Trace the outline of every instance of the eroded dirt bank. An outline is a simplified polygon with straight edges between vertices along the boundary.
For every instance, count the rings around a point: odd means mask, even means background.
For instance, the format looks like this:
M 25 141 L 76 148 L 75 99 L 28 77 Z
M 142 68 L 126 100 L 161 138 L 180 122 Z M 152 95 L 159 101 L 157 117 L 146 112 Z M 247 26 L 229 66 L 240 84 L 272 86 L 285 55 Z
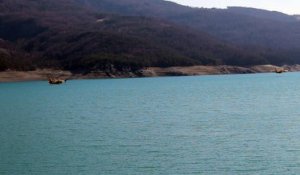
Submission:
M 249 67 L 245 67 L 231 66 L 221 65 L 223 66 L 202 66 L 180 67 L 170 67 L 166 68 L 152 67 L 142 69 L 136 72 L 108 72 L 98 71 L 86 74 L 72 73 L 69 71 L 56 70 L 46 69 L 41 69 L 33 71 L 11 71 L 11 70 L 0 72 L 0 82 L 7 82 L 26 81 L 43 80 L 47 80 L 49 76 L 58 76 L 63 79 L 86 79 L 109 78 L 119 78 L 142 77 L 170 76 L 182 76 L 205 75 L 230 74 L 238 74 L 257 73 L 261 73 L 274 72 L 274 70 L 282 68 L 287 71 L 291 72 L 300 71 L 300 65 L 288 65 L 280 67 L 272 65 L 261 65 Z

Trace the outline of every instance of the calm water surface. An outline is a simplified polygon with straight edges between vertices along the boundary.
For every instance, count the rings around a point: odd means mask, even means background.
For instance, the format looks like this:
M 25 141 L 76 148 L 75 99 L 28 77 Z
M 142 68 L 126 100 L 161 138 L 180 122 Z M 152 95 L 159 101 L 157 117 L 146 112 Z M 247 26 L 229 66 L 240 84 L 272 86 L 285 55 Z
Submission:
M 64 85 L 58 86 L 51 86 L 44 82 L 4 83 L 0 84 L 0 175 L 29 175 L 90 174 L 117 175 L 122 174 L 135 175 L 160 174 L 164 175 L 201 174 L 221 175 L 246 174 L 300 174 L 300 73 L 287 73 L 281 75 L 273 74 L 235 75 L 188 77 L 151 78 L 140 79 L 86 80 L 71 81 Z

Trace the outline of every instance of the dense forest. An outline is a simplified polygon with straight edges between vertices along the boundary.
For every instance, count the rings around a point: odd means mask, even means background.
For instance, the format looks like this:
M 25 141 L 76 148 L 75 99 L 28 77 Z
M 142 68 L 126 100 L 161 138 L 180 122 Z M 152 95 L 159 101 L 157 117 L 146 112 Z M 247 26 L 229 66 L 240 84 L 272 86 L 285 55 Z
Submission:
M 293 64 L 300 63 L 300 54 L 299 49 L 300 45 L 300 23 L 296 16 L 291 16 L 280 13 L 254 9 L 235 7 L 224 9 L 206 9 L 192 8 L 161 0 L 44 0 L 0 0 L 0 71 L 10 69 L 19 70 L 31 70 L 37 68 L 53 68 L 87 72 L 97 70 L 108 70 L 113 67 L 119 70 L 137 70 L 143 67 L 155 66 L 160 67 L 197 65 L 232 65 L 247 66 L 261 64 Z

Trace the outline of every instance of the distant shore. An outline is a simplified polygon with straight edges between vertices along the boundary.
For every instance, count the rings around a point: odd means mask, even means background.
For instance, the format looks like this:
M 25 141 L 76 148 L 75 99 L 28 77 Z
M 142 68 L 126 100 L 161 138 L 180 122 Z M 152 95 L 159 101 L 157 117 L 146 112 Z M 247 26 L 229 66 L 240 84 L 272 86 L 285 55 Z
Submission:
M 185 76 L 208 75 L 231 74 L 242 74 L 259 73 L 263 73 L 274 72 L 275 69 L 282 68 L 287 71 L 292 72 L 300 71 L 300 65 L 287 65 L 280 67 L 272 65 L 260 65 L 249 67 L 230 66 L 224 65 L 218 66 L 201 66 L 179 67 L 170 67 L 166 68 L 154 67 L 150 67 L 142 69 L 136 72 L 110 72 L 96 71 L 86 74 L 75 74 L 68 71 L 60 70 L 44 69 L 40 69 L 32 71 L 15 71 L 9 70 L 0 72 L 0 82 L 9 82 L 28 81 L 47 80 L 49 75 L 58 75 L 64 79 L 90 79 L 113 78 L 149 77 L 172 76 Z

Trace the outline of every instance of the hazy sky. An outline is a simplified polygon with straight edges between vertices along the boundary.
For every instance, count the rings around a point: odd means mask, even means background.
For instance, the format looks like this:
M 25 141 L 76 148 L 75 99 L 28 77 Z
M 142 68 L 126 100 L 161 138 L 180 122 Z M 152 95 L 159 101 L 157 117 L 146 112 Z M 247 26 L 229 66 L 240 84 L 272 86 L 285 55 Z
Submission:
M 205 7 L 209 8 L 213 7 L 220 8 L 225 8 L 228 6 L 235 6 L 252 7 L 264 9 L 273 10 L 283 12 L 289 14 L 300 14 L 300 0 L 169 0 L 177 3 L 195 7 Z

